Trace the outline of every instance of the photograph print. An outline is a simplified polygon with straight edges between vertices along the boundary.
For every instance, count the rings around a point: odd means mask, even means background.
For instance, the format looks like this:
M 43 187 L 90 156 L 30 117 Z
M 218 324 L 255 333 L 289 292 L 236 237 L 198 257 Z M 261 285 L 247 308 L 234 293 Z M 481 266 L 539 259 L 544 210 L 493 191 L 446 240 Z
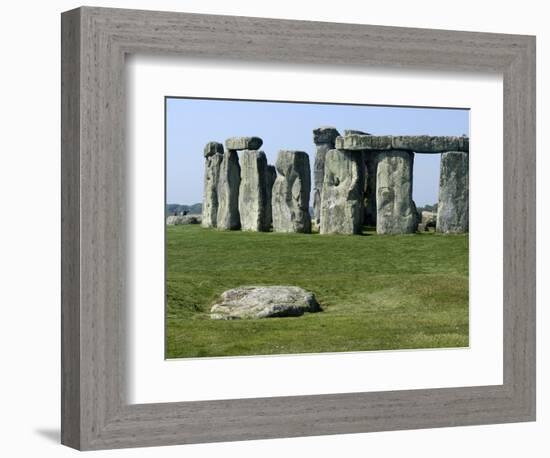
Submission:
M 165 97 L 166 200 L 165 205 L 165 357 L 169 359 L 469 347 L 469 113 L 468 109 Z

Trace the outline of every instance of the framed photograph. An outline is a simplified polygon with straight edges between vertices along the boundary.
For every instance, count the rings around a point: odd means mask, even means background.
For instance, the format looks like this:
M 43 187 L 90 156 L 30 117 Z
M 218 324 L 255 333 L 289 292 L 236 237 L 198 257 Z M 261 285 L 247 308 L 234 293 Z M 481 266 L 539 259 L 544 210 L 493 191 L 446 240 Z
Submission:
M 525 421 L 535 420 L 535 37 L 526 36 L 83 7 L 62 14 L 62 444 L 82 450 L 257 439 Z

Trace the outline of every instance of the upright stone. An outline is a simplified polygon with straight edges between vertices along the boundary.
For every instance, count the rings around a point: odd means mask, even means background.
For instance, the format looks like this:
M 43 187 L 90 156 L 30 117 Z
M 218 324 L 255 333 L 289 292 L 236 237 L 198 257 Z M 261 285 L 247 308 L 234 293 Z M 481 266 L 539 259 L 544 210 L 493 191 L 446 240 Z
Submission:
M 416 232 L 417 215 L 416 208 L 412 199 L 413 169 L 414 153 L 403 151 L 390 150 L 378 153 L 377 179 L 377 234 L 407 234 Z
M 311 233 L 311 218 L 309 214 L 309 204 L 311 183 L 309 157 L 304 151 L 291 151 L 281 150 L 278 155 L 276 163 L 277 177 L 273 185 L 272 198 L 273 232 L 290 232 Z
M 239 201 L 240 173 L 239 158 L 236 150 L 229 150 L 223 156 L 218 183 L 218 201 L 217 228 L 224 230 L 236 230 L 240 228 Z
M 364 219 L 363 224 L 370 226 L 376 226 L 377 220 L 376 192 L 378 156 L 378 152 L 370 150 L 363 151 L 363 155 L 365 166 L 365 185 L 364 208 Z
M 268 165 L 266 171 L 266 193 L 267 197 L 266 208 L 266 222 L 268 230 L 271 227 L 273 219 L 272 218 L 272 192 L 273 186 L 277 176 L 276 168 L 272 165 Z
M 468 153 L 451 151 L 441 154 L 439 193 L 439 198 L 436 228 L 437 232 L 444 233 L 464 233 L 469 231 L 469 161 Z
M 325 172 L 321 196 L 320 229 L 320 234 L 361 234 L 363 214 L 364 182 L 365 177 L 363 155 L 361 151 L 352 151 L 332 149 L 326 153 L 325 162 Z
M 209 228 L 217 226 L 218 200 L 218 184 L 221 166 L 223 159 L 224 150 L 222 143 L 212 142 L 208 142 L 204 149 L 205 165 L 203 202 L 202 211 L 202 226 Z
M 334 148 L 336 138 L 340 135 L 336 128 L 332 127 L 321 127 L 313 130 L 313 139 L 316 146 L 316 154 L 314 164 L 314 168 L 313 205 L 314 213 L 313 217 L 318 225 L 320 222 L 321 192 L 322 191 L 325 166 L 325 157 L 328 151 Z
M 240 161 L 241 171 L 241 179 L 239 193 L 239 210 L 242 230 L 249 231 L 260 232 L 269 230 L 267 219 L 267 160 L 264 151 L 248 150 L 244 150 L 241 155 Z

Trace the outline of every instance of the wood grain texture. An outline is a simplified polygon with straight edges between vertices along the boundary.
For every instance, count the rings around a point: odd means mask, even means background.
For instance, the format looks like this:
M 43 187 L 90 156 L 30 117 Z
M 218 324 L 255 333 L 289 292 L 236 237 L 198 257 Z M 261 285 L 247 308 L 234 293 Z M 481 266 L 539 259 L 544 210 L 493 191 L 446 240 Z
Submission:
M 80 321 L 80 282 L 79 275 L 80 253 L 79 249 L 80 231 L 79 197 L 80 167 L 79 161 L 80 141 L 80 16 L 79 11 L 72 11 L 64 14 L 61 32 L 61 89 L 62 97 L 61 104 L 62 120 L 61 143 L 61 236 L 62 240 L 61 247 L 62 264 L 61 277 L 62 322 L 61 331 L 61 408 L 62 412 L 61 433 L 62 443 L 78 448 L 80 444 L 80 333 L 78 329 Z
M 62 443 L 81 450 L 316 435 L 526 421 L 535 419 L 535 38 L 526 36 L 297 21 L 84 7 L 62 14 L 62 248 L 62 419 Z M 369 393 L 338 394 L 137 405 L 127 404 L 125 393 L 125 334 L 127 265 L 126 232 L 126 178 L 124 57 L 129 53 L 173 55 L 195 58 L 258 61 L 273 65 L 334 65 L 350 67 L 375 66 L 462 71 L 501 72 L 504 78 L 504 385 Z

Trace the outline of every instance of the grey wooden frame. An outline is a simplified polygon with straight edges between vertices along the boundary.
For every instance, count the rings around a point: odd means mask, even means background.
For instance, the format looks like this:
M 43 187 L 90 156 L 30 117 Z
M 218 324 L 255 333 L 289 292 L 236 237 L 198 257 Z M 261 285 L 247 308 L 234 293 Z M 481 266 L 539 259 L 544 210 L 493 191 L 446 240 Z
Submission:
M 535 420 L 535 37 L 527 36 L 236 17 L 85 7 L 62 13 L 62 443 L 81 450 L 347 433 L 527 421 Z M 126 173 L 124 60 L 127 53 L 148 53 L 293 63 L 379 66 L 493 72 L 504 74 L 504 369 L 502 385 L 450 388 L 134 405 L 126 401 L 125 361 L 126 255 L 125 225 Z

